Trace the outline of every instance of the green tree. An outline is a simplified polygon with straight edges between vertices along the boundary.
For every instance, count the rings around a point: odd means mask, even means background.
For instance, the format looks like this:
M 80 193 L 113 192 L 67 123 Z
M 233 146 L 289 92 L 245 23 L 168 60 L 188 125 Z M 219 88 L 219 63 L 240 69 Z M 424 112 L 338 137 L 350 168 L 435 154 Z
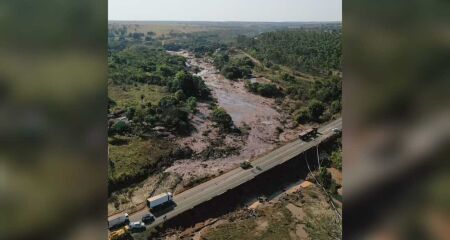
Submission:
M 195 113 L 196 112 L 197 104 L 197 99 L 194 97 L 189 97 L 186 102 L 187 107 L 189 108 L 191 112 Z
M 226 130 L 230 130 L 233 125 L 233 122 L 231 116 L 222 108 L 218 107 L 214 109 L 212 113 L 212 120 L 218 124 L 221 129 Z
M 314 99 L 313 100 L 312 99 L 308 105 L 308 107 L 309 115 L 312 121 L 319 121 L 321 116 L 325 110 L 325 106 L 321 101 Z
M 127 119 L 131 120 L 131 118 L 132 120 L 135 114 L 136 110 L 134 107 L 133 107 L 129 107 L 127 110 L 126 115 Z
M 341 112 L 342 107 L 341 106 L 341 102 L 340 100 L 336 100 L 331 103 L 330 111 L 333 115 L 334 114 Z
M 338 168 L 336 169 L 342 170 L 342 149 L 340 149 L 337 151 L 332 152 L 331 156 L 330 156 L 333 167 Z
M 163 111 L 167 109 L 169 109 L 175 107 L 178 103 L 178 101 L 174 96 L 170 95 L 168 96 L 164 96 L 164 97 L 160 99 L 159 106 Z
M 332 178 L 331 174 L 327 171 L 327 169 L 323 167 L 324 168 L 320 168 L 320 170 L 318 176 L 317 175 L 318 180 L 325 189 L 330 189 L 330 188 L 332 184 Z
M 179 90 L 177 91 L 176 91 L 174 95 L 175 95 L 175 98 L 178 99 L 176 100 L 180 102 L 185 100 L 186 98 L 185 94 L 184 94 L 183 90 Z
M 130 129 L 130 128 L 127 123 L 124 122 L 124 121 L 120 121 L 116 123 L 112 126 L 112 135 L 117 134 L 122 135 L 129 131 Z
M 294 118 L 298 123 L 303 124 L 309 121 L 310 119 L 309 111 L 308 108 L 304 107 L 302 107 L 294 113 Z

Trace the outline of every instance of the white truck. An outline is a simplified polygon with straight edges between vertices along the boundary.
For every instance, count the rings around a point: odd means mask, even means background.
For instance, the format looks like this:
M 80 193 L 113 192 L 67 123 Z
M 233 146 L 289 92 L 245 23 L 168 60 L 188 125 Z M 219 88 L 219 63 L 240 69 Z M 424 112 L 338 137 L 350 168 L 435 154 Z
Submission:
M 150 209 L 154 208 L 161 205 L 171 202 L 173 197 L 171 192 L 166 192 L 168 193 L 163 193 L 156 196 L 151 197 L 147 199 L 147 204 Z

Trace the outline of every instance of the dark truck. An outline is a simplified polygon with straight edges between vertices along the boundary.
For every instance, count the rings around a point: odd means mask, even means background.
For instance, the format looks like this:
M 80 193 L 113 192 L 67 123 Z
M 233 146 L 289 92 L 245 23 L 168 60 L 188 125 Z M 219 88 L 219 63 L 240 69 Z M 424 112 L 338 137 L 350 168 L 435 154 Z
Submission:
M 313 127 L 313 128 L 308 129 L 304 131 L 299 134 L 299 139 L 303 141 L 309 141 L 310 139 L 315 137 L 318 133 L 318 129 L 317 127 Z
M 245 161 L 241 163 L 240 166 L 242 169 L 249 169 L 253 167 L 251 163 L 249 161 Z

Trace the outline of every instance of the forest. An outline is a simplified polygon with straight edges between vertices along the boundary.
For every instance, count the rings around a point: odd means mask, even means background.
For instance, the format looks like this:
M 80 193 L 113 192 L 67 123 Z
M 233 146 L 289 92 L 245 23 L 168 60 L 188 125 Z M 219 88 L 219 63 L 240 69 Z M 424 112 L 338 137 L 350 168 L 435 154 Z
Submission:
M 316 74 L 330 75 L 330 71 L 341 70 L 342 58 L 342 53 L 341 30 L 313 30 L 297 29 L 295 30 L 286 30 L 263 33 L 255 37 L 239 36 L 237 39 L 237 46 L 245 50 L 253 56 L 257 58 L 268 66 L 272 64 L 278 64 L 290 67 L 298 71 Z

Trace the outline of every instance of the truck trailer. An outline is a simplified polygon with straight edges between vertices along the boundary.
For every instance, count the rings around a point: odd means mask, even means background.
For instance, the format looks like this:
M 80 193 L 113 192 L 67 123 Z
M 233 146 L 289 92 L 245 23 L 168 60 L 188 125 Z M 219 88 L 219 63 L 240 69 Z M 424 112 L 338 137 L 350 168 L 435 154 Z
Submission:
M 124 226 L 128 224 L 129 222 L 129 217 L 127 213 L 126 213 L 122 216 L 120 216 L 112 219 L 108 221 L 108 228 L 111 230 L 119 228 Z
M 147 204 L 150 209 L 154 208 L 161 205 L 168 203 L 172 201 L 172 193 L 170 192 L 166 192 L 168 193 L 163 193 L 156 196 L 151 197 L 147 199 Z

